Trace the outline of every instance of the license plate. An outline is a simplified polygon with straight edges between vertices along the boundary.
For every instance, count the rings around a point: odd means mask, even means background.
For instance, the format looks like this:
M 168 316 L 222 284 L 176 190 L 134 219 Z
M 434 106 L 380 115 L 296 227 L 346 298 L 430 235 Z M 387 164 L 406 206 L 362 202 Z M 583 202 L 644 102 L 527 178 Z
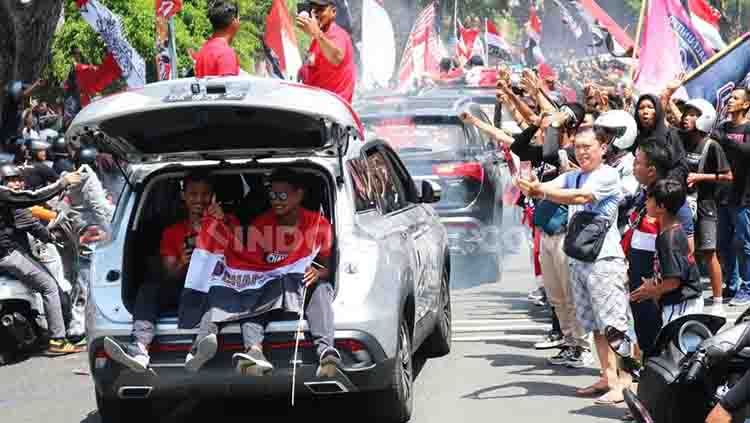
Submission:
M 224 92 L 218 93 L 211 93 L 207 92 L 207 87 L 196 82 L 186 85 L 181 85 L 172 88 L 170 94 L 162 100 L 166 103 L 191 102 L 206 101 L 241 101 L 246 97 L 250 90 L 250 83 L 246 82 L 239 83 L 237 82 L 229 82 L 224 85 Z

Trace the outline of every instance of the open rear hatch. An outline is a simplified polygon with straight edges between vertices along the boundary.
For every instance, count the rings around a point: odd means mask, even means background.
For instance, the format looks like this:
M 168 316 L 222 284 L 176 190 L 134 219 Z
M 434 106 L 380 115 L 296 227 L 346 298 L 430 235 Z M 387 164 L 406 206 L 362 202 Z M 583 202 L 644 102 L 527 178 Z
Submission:
M 78 139 L 129 162 L 244 159 L 252 157 L 267 157 L 316 154 L 341 155 L 346 151 L 349 135 L 361 135 L 361 124 L 349 105 L 337 97 L 324 91 L 283 81 L 248 77 L 229 77 L 206 79 L 182 79 L 147 85 L 143 89 L 131 91 L 105 98 L 88 106 L 77 116 L 68 132 L 69 137 Z

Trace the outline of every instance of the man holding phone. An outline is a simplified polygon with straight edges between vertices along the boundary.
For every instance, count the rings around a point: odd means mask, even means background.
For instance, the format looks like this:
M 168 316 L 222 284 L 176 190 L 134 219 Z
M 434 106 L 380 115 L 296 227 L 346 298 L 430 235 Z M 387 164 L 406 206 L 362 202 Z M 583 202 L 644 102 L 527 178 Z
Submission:
M 301 10 L 296 19 L 297 26 L 311 38 L 312 42 L 303 66 L 300 70 L 299 75 L 300 81 L 307 85 L 318 87 L 335 93 L 351 104 L 353 96 L 355 83 L 354 51 L 350 35 L 335 22 L 337 10 L 334 0 L 308 0 L 312 13 Z
M 104 347 L 111 358 L 136 372 L 146 372 L 150 361 L 148 349 L 153 340 L 155 332 L 155 325 L 161 310 L 168 308 L 175 308 L 179 303 L 193 250 L 195 246 L 195 239 L 200 230 L 202 218 L 214 199 L 213 185 L 208 174 L 194 173 L 186 176 L 182 182 L 182 197 L 186 218 L 169 226 L 161 233 L 160 252 L 163 277 L 156 281 L 152 280 L 146 281 L 139 287 L 135 305 L 132 334 L 133 340 L 132 344 L 122 345 L 110 338 L 105 338 Z

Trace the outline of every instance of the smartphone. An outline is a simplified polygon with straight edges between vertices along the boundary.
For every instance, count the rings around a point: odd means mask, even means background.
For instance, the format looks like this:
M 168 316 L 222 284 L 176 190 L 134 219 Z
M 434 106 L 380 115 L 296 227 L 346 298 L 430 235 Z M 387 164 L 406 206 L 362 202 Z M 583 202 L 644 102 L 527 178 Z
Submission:
M 562 149 L 561 148 L 558 152 L 559 159 L 560 163 L 560 169 L 565 170 L 569 169 L 570 165 L 569 158 L 566 150 Z
M 306 17 L 310 17 L 312 14 L 312 5 L 310 2 L 304 1 L 306 2 L 301 2 L 297 4 L 297 14 L 299 15 L 306 14 Z
M 519 177 L 522 179 L 527 180 L 531 180 L 531 176 L 532 166 L 530 161 L 522 161 L 520 164 L 520 173 Z

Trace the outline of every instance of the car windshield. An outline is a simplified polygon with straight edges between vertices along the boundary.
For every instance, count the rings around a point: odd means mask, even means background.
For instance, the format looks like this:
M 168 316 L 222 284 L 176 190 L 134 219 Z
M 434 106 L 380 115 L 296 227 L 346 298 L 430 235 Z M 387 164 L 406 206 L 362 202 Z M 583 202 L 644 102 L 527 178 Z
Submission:
M 402 156 L 412 158 L 419 155 L 452 152 L 465 150 L 467 146 L 466 139 L 463 129 L 458 120 L 452 121 L 448 119 L 432 119 L 406 118 L 404 119 L 384 119 L 368 122 L 366 126 L 368 138 L 377 138 L 385 140 Z

